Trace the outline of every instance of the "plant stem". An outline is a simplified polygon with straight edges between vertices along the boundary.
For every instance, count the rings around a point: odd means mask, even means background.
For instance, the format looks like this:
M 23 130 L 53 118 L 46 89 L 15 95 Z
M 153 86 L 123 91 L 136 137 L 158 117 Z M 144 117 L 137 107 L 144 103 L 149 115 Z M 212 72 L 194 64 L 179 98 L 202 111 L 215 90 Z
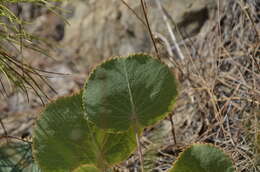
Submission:
M 141 1 L 141 4 L 144 15 L 147 27 L 152 41 L 155 49 L 156 54 L 160 60 L 159 52 L 155 42 L 155 40 L 152 33 L 149 22 L 145 8 L 144 1 L 143 0 L 139 0 Z
M 121 0 L 122 3 L 133 13 L 142 24 L 146 27 L 146 24 L 144 20 L 143 22 L 143 20 L 135 11 L 135 10 L 128 5 L 126 1 L 125 3 L 125 0 Z
M 169 118 L 171 125 L 171 130 L 174 142 L 175 146 L 177 144 L 175 132 L 174 123 L 172 119 L 173 114 L 171 114 L 173 113 L 169 114 Z
M 141 144 L 140 137 L 136 128 L 135 127 L 135 132 L 136 138 L 138 149 L 139 161 L 140 159 L 141 172 L 144 172 L 144 167 L 143 163 L 144 161 L 142 152 L 141 148 Z

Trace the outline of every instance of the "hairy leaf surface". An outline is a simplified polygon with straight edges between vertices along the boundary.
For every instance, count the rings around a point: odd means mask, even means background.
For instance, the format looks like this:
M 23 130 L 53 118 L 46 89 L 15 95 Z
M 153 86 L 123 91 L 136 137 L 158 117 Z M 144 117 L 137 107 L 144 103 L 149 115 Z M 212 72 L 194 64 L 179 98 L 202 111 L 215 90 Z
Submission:
M 99 169 L 94 166 L 90 165 L 83 165 L 73 171 L 74 172 L 113 172 L 113 170 L 111 169 L 106 169 L 103 171 Z
M 124 131 L 130 128 L 142 128 L 154 124 L 167 115 L 167 113 L 171 111 L 177 95 L 177 84 L 174 76 L 168 67 L 150 56 L 142 54 L 135 54 L 137 55 L 132 55 L 125 58 L 121 57 L 112 59 L 105 62 L 100 65 L 93 71 L 85 85 L 83 93 L 83 105 L 86 112 L 86 118 L 90 120 L 100 127 L 105 129 L 109 129 L 113 131 Z
M 221 150 L 218 148 L 212 145 L 208 144 L 195 144 L 185 150 L 179 157 L 177 161 L 175 162 L 174 167 L 168 172 L 234 172 L 234 170 L 231 159 Z
M 127 132 L 119 134 L 113 134 L 104 132 L 104 130 L 99 129 L 84 119 L 82 108 L 82 93 L 68 97 L 60 98 L 48 105 L 42 113 L 40 118 L 37 122 L 35 127 L 33 140 L 34 144 L 34 155 L 41 168 L 45 171 L 71 171 L 83 164 L 92 164 L 101 169 L 123 160 L 129 156 L 132 153 L 136 146 L 133 132 Z

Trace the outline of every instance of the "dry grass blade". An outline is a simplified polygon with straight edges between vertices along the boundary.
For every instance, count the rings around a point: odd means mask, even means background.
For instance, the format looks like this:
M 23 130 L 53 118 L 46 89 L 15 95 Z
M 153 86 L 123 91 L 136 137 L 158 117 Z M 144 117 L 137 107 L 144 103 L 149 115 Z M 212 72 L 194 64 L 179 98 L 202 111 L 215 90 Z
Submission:
M 4 131 L 4 135 L 7 136 L 8 134 L 3 122 L 2 121 L 1 117 L 0 119 L 0 124 L 2 128 Z
M 181 142 L 187 143 L 194 142 L 209 142 L 218 145 L 228 152 L 233 157 L 237 172 L 243 172 L 249 171 L 256 172 L 260 171 L 260 159 L 256 160 L 255 152 L 257 139 L 256 139 L 259 134 L 259 121 L 260 93 L 259 46 L 259 31 L 257 31 L 260 23 L 259 12 L 259 4 L 257 0 L 248 0 L 242 1 L 231 0 L 229 1 L 216 1 L 216 8 L 212 13 L 206 29 L 202 33 L 188 41 L 181 50 L 188 50 L 184 53 L 191 58 L 186 58 L 179 63 L 175 64 L 172 60 L 172 66 L 179 68 L 181 72 L 180 77 L 183 90 L 179 98 L 183 101 L 174 113 L 177 117 L 189 116 L 189 120 L 180 128 L 176 127 L 176 135 L 179 144 Z M 183 135 L 194 132 L 193 127 L 202 121 L 202 125 L 198 132 L 189 136 L 193 137 L 188 139 Z M 170 23 L 176 28 L 177 33 L 178 29 L 167 10 L 163 15 L 165 15 Z M 171 43 L 171 38 L 166 38 Z M 171 145 L 174 150 L 176 148 Z
M 141 4 L 145 19 L 147 28 L 148 28 L 149 34 L 153 43 L 154 47 L 156 53 L 158 58 L 160 58 L 159 52 L 156 44 L 155 41 L 151 28 L 149 22 L 146 10 L 144 1 L 142 0 L 140 0 Z
M 146 27 L 148 26 L 146 24 L 141 17 L 135 12 L 135 10 L 130 7 L 129 4 L 128 4 L 123 0 L 119 0 L 131 11 L 142 24 Z
M 181 60 L 184 60 L 184 56 L 177 42 L 177 40 L 175 34 L 174 34 L 169 21 L 168 20 L 165 10 L 163 9 L 160 1 L 158 0 L 156 0 L 157 5 L 161 12 L 164 20 L 166 24 L 168 31 L 170 34 L 172 40 L 176 49 L 178 56 Z

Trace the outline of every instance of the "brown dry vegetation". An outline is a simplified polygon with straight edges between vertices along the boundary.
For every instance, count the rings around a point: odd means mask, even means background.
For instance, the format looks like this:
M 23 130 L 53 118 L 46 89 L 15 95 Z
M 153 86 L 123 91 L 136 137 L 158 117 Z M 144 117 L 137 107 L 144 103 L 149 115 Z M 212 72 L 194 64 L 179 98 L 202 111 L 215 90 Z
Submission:
M 260 171 L 260 150 L 259 146 L 260 138 L 259 126 L 260 118 L 260 16 L 260 3 L 256 0 L 229 0 L 225 1 L 217 1 L 217 7 L 214 13 L 199 34 L 189 38 L 184 38 L 179 45 L 181 52 L 185 58 L 179 60 L 175 45 L 171 45 L 171 37 L 167 37 L 159 42 L 156 46 L 160 46 L 159 53 L 163 60 L 176 72 L 181 86 L 178 100 L 173 115 L 174 126 L 176 135 L 177 145 L 173 141 L 170 122 L 166 119 L 159 124 L 146 130 L 142 138 L 145 155 L 145 167 L 154 171 L 162 171 L 171 167 L 172 164 L 183 147 L 195 142 L 203 142 L 212 143 L 224 149 L 232 158 L 237 171 L 240 172 L 256 172 Z M 0 112 L 2 113 L 3 121 L 6 126 L 8 134 L 12 135 L 19 136 L 25 131 L 30 130 L 36 116 L 39 103 L 32 102 L 21 111 L 17 110 L 11 112 L 13 107 L 8 105 L 8 100 L 0 105 Z M 63 85 L 67 82 L 73 82 L 69 87 L 67 84 L 64 95 L 81 87 L 89 69 L 84 69 L 84 66 L 74 67 L 85 59 L 77 55 L 73 55 L 73 61 L 62 58 L 57 63 L 62 62 L 68 64 L 77 64 L 68 71 L 71 72 L 80 73 L 64 81 L 59 85 Z M 117 166 L 119 171 L 134 171 L 138 165 L 138 155 L 133 155 L 129 160 Z M 60 65 L 52 65 L 51 59 L 47 61 L 45 65 L 52 69 L 57 69 Z M 23 113 L 28 112 L 33 115 L 26 116 L 12 117 L 18 112 Z M 106 47 L 111 46 L 108 41 Z M 39 65 L 43 62 L 34 62 Z M 166 48 L 170 44 L 172 48 Z M 5 99 L 11 99 L 12 95 Z M 58 72 L 63 72 L 61 68 Z M 18 125 L 20 130 L 16 130 Z M 0 133 L 4 133 L 0 128 Z M 67 72 L 66 67 L 64 71 Z
M 260 42 L 259 8 L 256 1 L 226 1 L 219 5 L 215 13 L 213 20 L 208 23 L 209 28 L 206 32 L 202 32 L 192 40 L 188 39 L 182 49 L 185 54 L 185 60 L 181 60 L 169 57 L 172 65 L 177 71 L 181 85 L 181 91 L 178 102 L 173 114 L 177 139 L 177 145 L 173 144 L 170 134 L 160 148 L 156 147 L 156 151 L 157 158 L 153 159 L 153 166 L 158 170 L 168 168 L 175 159 L 181 148 L 186 146 L 194 142 L 203 142 L 212 143 L 221 147 L 232 157 L 237 171 L 260 171 L 259 156 L 259 151 L 256 145 L 259 140 L 259 126 L 260 84 L 260 70 L 259 66 L 260 58 Z M 155 136 L 148 132 L 147 138 Z M 152 140 L 149 144 L 153 145 Z M 147 149 L 148 153 L 152 150 Z

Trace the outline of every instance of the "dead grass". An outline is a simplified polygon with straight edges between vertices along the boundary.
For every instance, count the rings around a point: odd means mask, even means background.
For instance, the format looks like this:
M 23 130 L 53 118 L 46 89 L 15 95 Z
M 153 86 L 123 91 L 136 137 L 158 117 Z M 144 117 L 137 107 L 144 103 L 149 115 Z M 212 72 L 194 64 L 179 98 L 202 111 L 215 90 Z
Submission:
M 181 48 L 185 56 L 184 60 L 176 59 L 170 56 L 173 52 L 169 52 L 168 46 L 168 61 L 177 73 L 182 86 L 182 90 L 174 114 L 174 121 L 181 121 L 177 118 L 184 118 L 184 123 L 175 126 L 178 144 L 173 144 L 173 140 L 169 133 L 159 145 L 155 140 L 162 140 L 161 133 L 151 130 L 148 131 L 143 138 L 146 162 L 145 160 L 145 165 L 154 171 L 163 171 L 171 167 L 172 162 L 174 162 L 179 152 L 186 146 L 195 142 L 205 142 L 217 145 L 225 150 L 232 157 L 237 172 L 260 172 L 259 149 L 260 94 L 260 32 L 259 3 L 256 1 L 229 0 L 221 3 L 218 0 L 218 7 L 212 20 L 207 25 L 211 27 L 192 39 L 187 39 Z M 129 162 L 128 168 L 134 167 L 133 163 L 139 163 L 136 159 Z M 171 40 L 167 38 L 165 45 L 168 45 Z M 156 136 L 156 139 L 151 139 L 151 135 Z
M 178 69 L 179 77 L 182 87 L 182 92 L 179 99 L 181 105 L 178 105 L 175 111 L 177 112 L 179 108 L 183 107 L 183 103 L 190 106 L 195 115 L 188 115 L 193 118 L 186 125 L 184 129 L 187 129 L 181 133 L 189 132 L 192 139 L 179 140 L 184 146 L 194 142 L 203 142 L 212 143 L 221 147 L 232 157 L 237 171 L 242 172 L 255 172 L 260 171 L 259 156 L 256 151 L 256 139 L 259 134 L 259 120 L 260 90 L 260 49 L 259 6 L 257 6 L 257 1 L 237 1 L 231 0 L 218 4 L 218 8 L 213 19 L 209 24 L 211 28 L 207 32 L 203 32 L 194 39 L 186 41 L 186 48 L 182 49 L 186 55 L 186 59 L 182 61 L 173 59 L 172 65 Z M 167 152 L 172 155 L 172 160 L 174 160 L 174 153 L 179 149 L 171 143 L 163 146 L 161 152 Z M 194 133 L 194 123 L 199 123 L 202 122 L 197 133 Z M 182 115 L 189 113 L 188 109 L 184 109 Z M 163 163 L 157 166 L 164 167 Z M 163 159 L 167 159 L 166 155 Z

